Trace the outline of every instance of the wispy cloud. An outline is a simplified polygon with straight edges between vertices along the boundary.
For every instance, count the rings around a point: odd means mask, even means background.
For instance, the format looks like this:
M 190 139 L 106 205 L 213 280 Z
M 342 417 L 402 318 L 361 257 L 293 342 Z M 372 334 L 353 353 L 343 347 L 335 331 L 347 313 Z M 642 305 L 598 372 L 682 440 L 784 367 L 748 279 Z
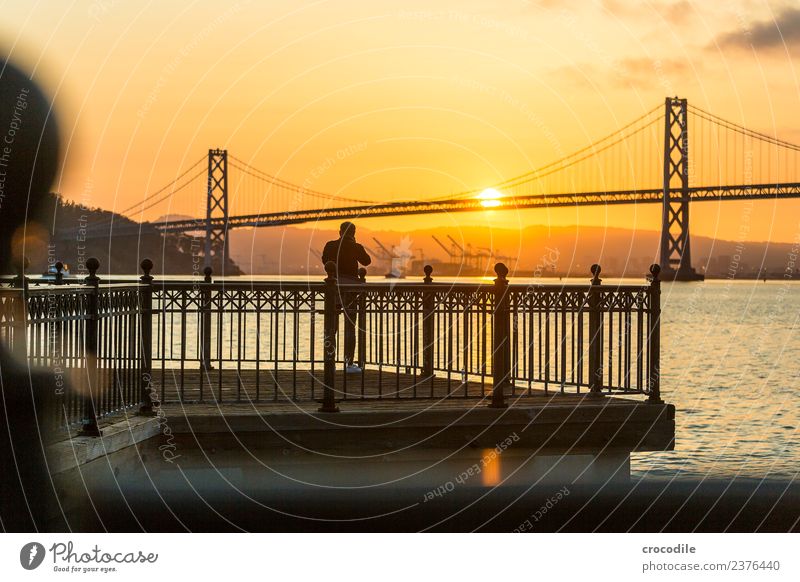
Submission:
M 693 12 L 689 0 L 639 2 L 627 2 L 623 0 L 602 0 L 601 5 L 607 14 L 620 18 L 635 19 L 639 20 L 659 18 L 673 25 L 681 24 L 687 21 Z
M 781 48 L 787 46 L 800 44 L 800 7 L 786 7 L 772 20 L 767 20 L 750 23 L 742 20 L 738 29 L 722 33 L 712 45 L 723 47 L 733 47 L 763 49 Z
M 600 88 L 605 89 L 610 87 L 647 89 L 659 88 L 668 94 L 673 94 L 688 83 L 696 81 L 699 73 L 703 68 L 701 63 L 693 63 L 679 59 L 655 59 L 644 57 L 630 57 L 603 64 L 584 62 L 552 69 L 551 74 L 575 86 Z

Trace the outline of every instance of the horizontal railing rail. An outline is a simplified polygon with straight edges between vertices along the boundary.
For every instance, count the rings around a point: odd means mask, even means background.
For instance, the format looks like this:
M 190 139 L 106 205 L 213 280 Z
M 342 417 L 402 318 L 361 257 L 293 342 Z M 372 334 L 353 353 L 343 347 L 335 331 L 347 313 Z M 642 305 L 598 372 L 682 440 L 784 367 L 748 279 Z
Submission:
M 421 282 L 365 282 L 338 283 L 333 263 L 326 265 L 327 279 L 309 282 L 213 280 L 210 268 L 198 280 L 154 280 L 151 261 L 145 259 L 139 283 L 102 284 L 96 274 L 99 262 L 89 259 L 90 274 L 82 284 L 31 284 L 21 273 L 13 281 L 15 289 L 0 288 L 0 339 L 18 354 L 24 354 L 32 365 L 62 370 L 71 387 L 53 397 L 54 423 L 69 427 L 81 423 L 84 434 L 99 434 L 98 418 L 135 408 L 149 415 L 159 402 L 194 402 L 319 401 L 323 411 L 337 411 L 337 402 L 358 399 L 485 399 L 491 406 L 504 407 L 511 400 L 556 392 L 588 395 L 641 394 L 660 403 L 660 286 L 658 266 L 652 266 L 648 284 L 602 285 L 599 266 L 594 265 L 590 284 L 509 284 L 506 266 L 497 263 L 494 283 L 434 282 L 429 265 Z

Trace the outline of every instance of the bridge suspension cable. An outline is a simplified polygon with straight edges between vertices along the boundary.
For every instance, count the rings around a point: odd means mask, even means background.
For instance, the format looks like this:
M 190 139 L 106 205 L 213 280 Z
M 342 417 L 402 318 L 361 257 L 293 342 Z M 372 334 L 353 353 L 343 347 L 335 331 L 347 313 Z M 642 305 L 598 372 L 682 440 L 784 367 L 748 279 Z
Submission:
M 664 117 L 662 109 L 659 105 L 612 133 L 566 156 L 538 168 L 496 184 L 494 188 L 512 187 L 526 182 L 530 180 L 534 180 L 574 166 L 574 165 L 623 142 L 627 139 L 647 129 Z M 627 130 L 633 128 L 657 112 L 661 113 L 644 124 L 627 134 Z M 474 190 L 467 193 L 475 193 Z
M 608 135 L 559 159 L 519 175 L 489 186 L 507 196 L 524 196 L 583 191 L 592 183 L 601 183 L 604 187 L 595 189 L 609 191 L 633 188 L 638 183 L 640 187 L 651 187 L 657 184 L 660 174 L 659 166 L 663 149 L 661 128 L 655 125 L 664 118 L 663 107 L 657 106 Z M 482 192 L 484 188 L 467 190 L 431 200 L 440 201 L 474 197 Z M 561 172 L 572 168 L 579 170 L 572 177 Z M 607 152 L 605 158 L 597 157 Z M 615 146 L 623 146 L 614 151 Z M 582 168 L 578 166 L 587 162 Z
M 727 120 L 690 104 L 688 104 L 688 108 L 691 113 L 699 117 L 716 124 L 723 128 L 738 132 L 747 137 L 751 137 L 757 139 L 779 146 L 794 150 L 800 152 L 800 145 L 795 144 L 764 133 L 753 130 L 739 124 Z
M 754 130 L 689 104 L 687 108 L 689 115 L 688 123 L 690 160 L 690 181 L 692 185 L 699 186 L 717 185 L 721 186 L 789 182 L 800 181 L 800 146 L 765 132 Z
M 179 187 L 169 190 L 207 159 L 202 157 L 174 179 L 162 187 L 148 195 L 139 202 L 125 209 L 116 212 L 119 214 L 126 214 L 138 209 L 139 213 L 151 208 L 161 202 L 166 200 L 177 192 L 184 189 L 194 180 L 206 173 L 205 168 L 191 177 Z M 152 200 L 165 192 L 167 193 L 157 200 Z
M 652 187 L 658 185 L 661 135 L 654 127 L 664 116 L 660 107 L 654 107 L 617 130 L 559 159 L 494 185 L 505 196 L 517 196 L 584 191 L 599 183 L 605 191 L 630 189 L 636 187 Z M 379 201 L 333 194 L 290 182 L 268 173 L 229 153 L 229 216 L 347 206 L 380 204 Z M 206 197 L 207 183 L 201 179 L 206 173 L 204 156 L 167 184 L 119 213 L 143 216 L 145 212 L 166 203 L 169 209 L 161 212 L 162 216 L 190 216 L 202 219 L 205 203 L 197 204 Z M 483 188 L 445 195 L 415 196 L 413 200 L 433 202 L 473 197 L 482 192 Z
M 116 215 L 125 216 L 130 219 L 129 213 L 137 214 L 141 217 L 144 212 L 168 200 L 172 200 L 177 193 L 183 191 L 195 183 L 197 179 L 206 174 L 206 168 L 196 169 L 205 161 L 205 157 L 198 160 L 174 179 L 162 187 L 147 195 L 140 201 L 122 210 L 114 211 Z M 105 230 L 114 220 L 114 216 L 92 223 L 91 228 L 95 230 Z M 193 170 L 197 170 L 192 176 L 184 180 Z M 180 181 L 184 181 L 181 184 L 176 186 Z
M 292 183 L 267 173 L 230 154 L 228 155 L 232 166 L 245 173 L 269 185 L 287 189 L 296 193 L 330 201 L 339 201 L 363 204 L 371 204 L 375 202 L 357 198 L 351 198 L 323 192 Z

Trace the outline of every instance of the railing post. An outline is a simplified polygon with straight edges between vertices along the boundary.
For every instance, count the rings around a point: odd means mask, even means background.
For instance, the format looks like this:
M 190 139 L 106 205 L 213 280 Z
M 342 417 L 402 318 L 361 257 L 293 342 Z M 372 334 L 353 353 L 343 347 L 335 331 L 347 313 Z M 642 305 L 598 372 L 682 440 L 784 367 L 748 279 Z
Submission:
M 19 295 L 13 298 L 12 317 L 12 353 L 21 365 L 27 365 L 28 358 L 27 325 L 28 314 L 27 297 L 27 288 L 21 288 Z
M 358 366 L 363 370 L 366 363 L 366 350 L 367 346 L 366 339 L 366 297 L 364 293 L 359 293 L 357 297 L 358 305 L 357 327 L 358 349 Z M 366 282 L 366 276 L 367 270 L 362 267 L 358 269 L 359 280 L 362 284 Z
M 81 436 L 101 436 L 102 432 L 98 425 L 95 397 L 98 393 L 98 386 L 99 380 L 97 354 L 99 345 L 99 279 L 96 274 L 100 264 L 96 258 L 92 257 L 85 262 L 86 267 L 89 271 L 89 276 L 85 278 L 85 283 L 91 288 L 88 296 L 84 343 L 87 372 L 87 387 L 83 394 L 83 411 L 82 428 L 80 432 Z
M 497 263 L 494 268 L 497 277 L 494 281 L 493 346 L 492 354 L 493 362 L 493 387 L 490 408 L 503 408 L 507 406 L 504 399 L 505 388 L 510 384 L 510 321 L 508 283 L 507 279 L 508 269 L 503 263 Z
M 422 331 L 423 335 L 422 372 L 423 379 L 432 378 L 434 373 L 434 295 L 431 289 L 423 291 L 422 308 Z M 424 284 L 428 285 L 432 284 L 433 280 L 431 276 L 433 269 L 431 265 L 424 265 L 425 276 L 423 280 Z
M 204 268 L 204 285 L 201 292 L 201 329 L 200 331 L 202 344 L 201 363 L 201 368 L 205 373 L 212 368 L 211 361 L 211 319 L 212 315 L 211 306 L 211 288 L 213 269 L 208 266 Z M 201 377 L 201 386 L 203 381 Z
M 324 363 L 324 386 L 322 406 L 318 410 L 322 412 L 339 412 L 335 402 L 336 346 L 336 335 L 338 319 L 336 304 L 338 292 L 336 274 L 336 264 L 329 260 L 325 265 L 327 276 L 325 280 L 324 301 L 324 341 L 323 345 Z
M 649 374 L 648 383 L 649 393 L 648 402 L 661 404 L 663 401 L 660 396 L 660 323 L 661 307 L 660 303 L 661 291 L 659 274 L 661 269 L 660 265 L 654 263 L 650 268 L 650 274 L 648 278 L 650 282 L 649 292 L 650 296 L 650 315 L 648 329 L 648 362 Z
M 601 301 L 601 281 L 600 277 L 601 265 L 593 264 L 591 268 L 592 278 L 588 296 L 589 310 L 589 372 L 590 394 L 596 396 L 602 396 L 603 380 L 603 315 Z
M 29 259 L 24 257 L 16 263 L 17 276 L 12 280 L 12 287 L 21 290 L 19 300 L 14 300 L 14 310 L 12 314 L 13 320 L 12 326 L 13 330 L 13 339 L 12 352 L 21 364 L 27 365 L 28 359 L 27 325 L 28 307 L 27 302 L 28 280 L 25 276 L 25 270 L 29 264 Z
M 29 281 L 25 274 L 26 269 L 29 267 L 30 262 L 28 257 L 24 257 L 16 263 L 17 275 L 14 279 L 12 283 L 12 287 L 27 290 L 29 285 Z
M 152 387 L 152 309 L 153 283 L 154 277 L 150 275 L 154 262 L 146 258 L 140 263 L 143 273 L 140 278 L 142 286 L 139 293 L 140 302 L 139 307 L 139 319 L 141 343 L 140 348 L 141 377 L 140 384 L 141 402 L 139 414 L 145 416 L 155 415 L 153 394 Z

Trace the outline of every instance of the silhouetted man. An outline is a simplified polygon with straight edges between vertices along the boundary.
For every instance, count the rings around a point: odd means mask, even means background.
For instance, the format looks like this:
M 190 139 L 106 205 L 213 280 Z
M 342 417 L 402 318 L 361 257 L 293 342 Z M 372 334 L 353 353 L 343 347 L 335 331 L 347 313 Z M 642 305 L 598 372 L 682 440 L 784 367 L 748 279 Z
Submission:
M 362 245 L 356 242 L 355 237 L 356 226 L 350 222 L 344 222 L 340 225 L 339 238 L 326 243 L 322 256 L 323 265 L 332 260 L 336 265 L 337 279 L 339 283 L 350 284 L 361 283 L 358 274 L 359 264 L 366 266 L 371 263 L 371 258 Z M 360 373 L 361 369 L 354 363 L 356 336 L 355 330 L 358 294 L 350 292 L 342 295 L 341 300 L 343 307 L 345 323 L 345 338 L 344 342 L 346 369 L 347 373 Z

